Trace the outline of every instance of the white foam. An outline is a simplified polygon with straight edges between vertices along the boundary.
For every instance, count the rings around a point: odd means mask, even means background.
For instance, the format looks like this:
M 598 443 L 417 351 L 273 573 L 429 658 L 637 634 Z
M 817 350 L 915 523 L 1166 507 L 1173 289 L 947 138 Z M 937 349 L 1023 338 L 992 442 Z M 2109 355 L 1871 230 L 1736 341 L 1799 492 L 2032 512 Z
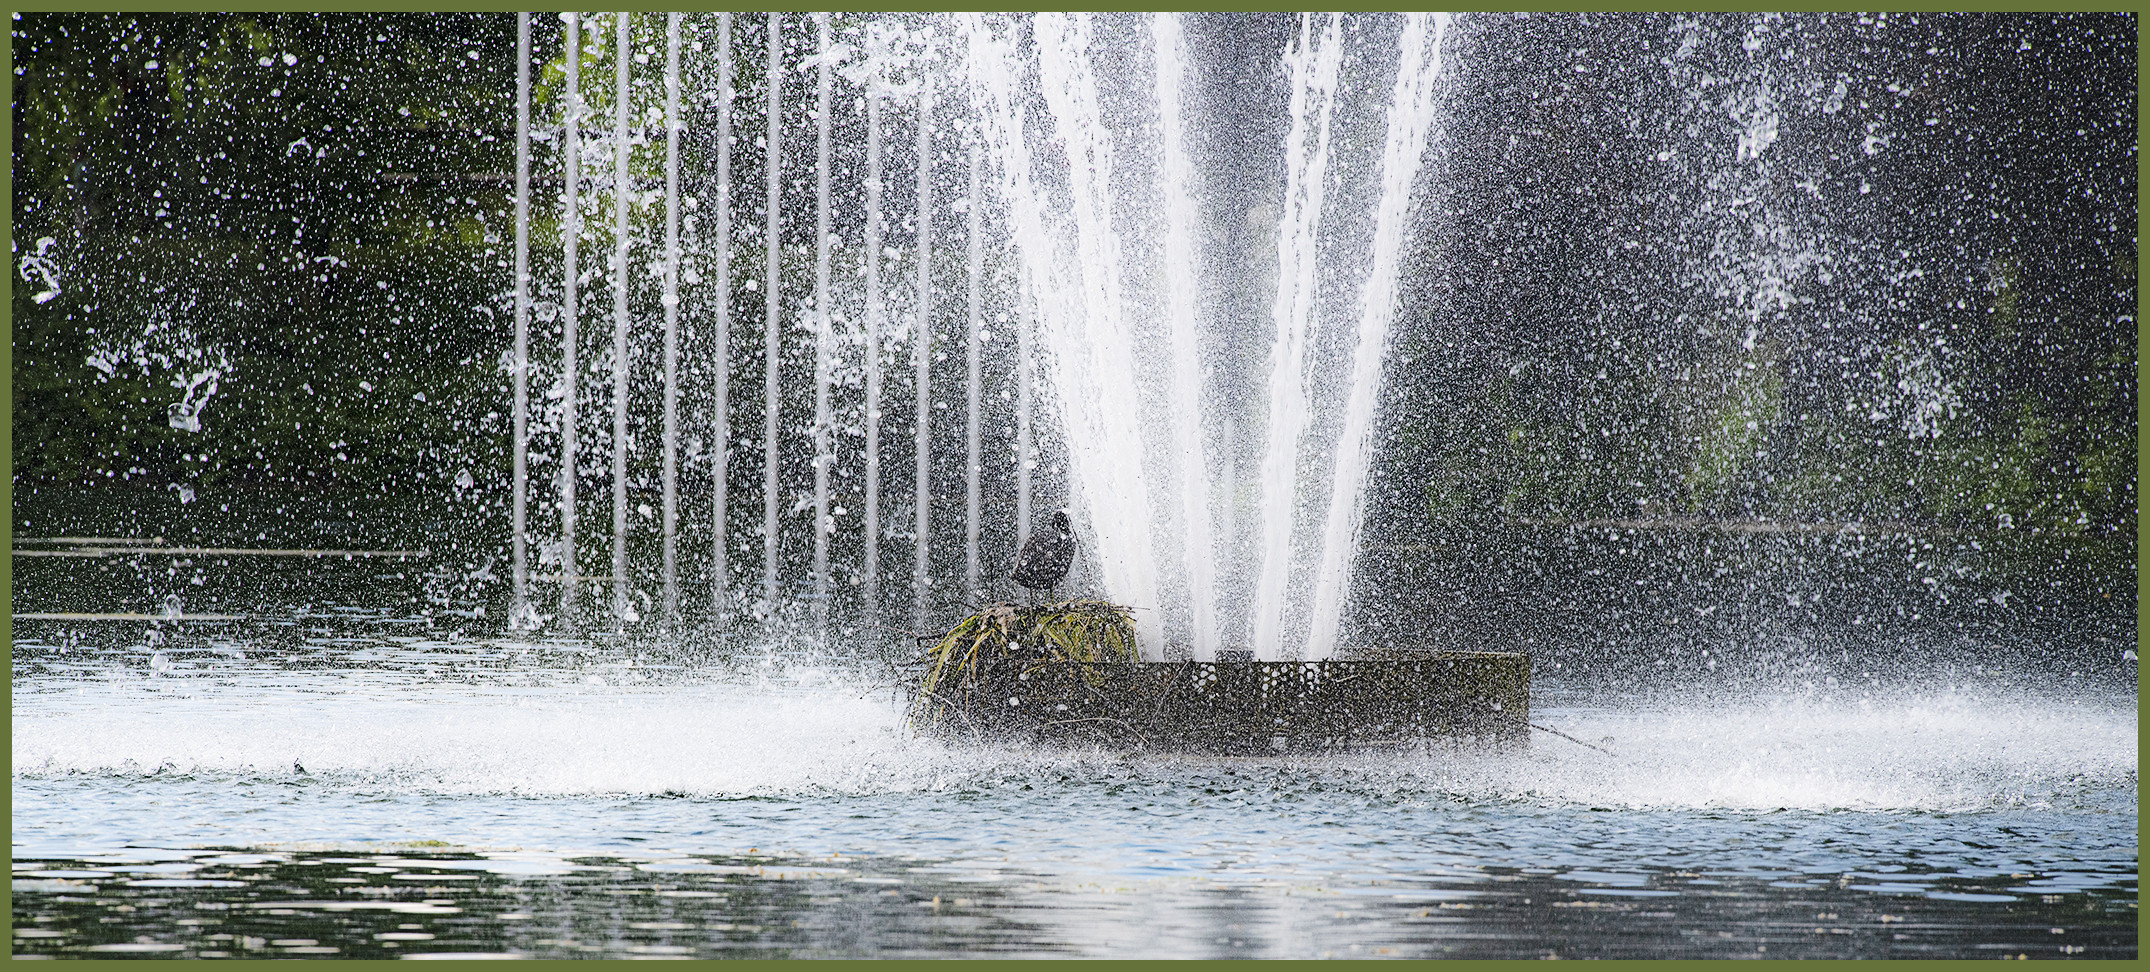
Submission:
M 1654 704 L 1645 709 L 1545 711 L 1533 720 L 1602 748 L 1603 753 L 1536 731 L 1528 757 L 1417 764 L 1429 784 L 1465 796 L 1628 808 L 1760 810 L 1900 810 L 1942 812 L 2052 806 L 2088 791 L 2134 789 L 2137 770 L 2137 730 L 2134 706 L 2101 700 L 1935 693 L 1886 693 L 1862 698 L 1798 698 L 1729 702 L 1699 698 Z
M 987 764 L 1021 754 L 954 749 L 909 735 L 890 693 L 842 685 L 772 689 L 727 683 L 624 688 L 584 685 L 531 688 L 462 685 L 412 686 L 353 676 L 310 676 L 279 690 L 142 678 L 80 680 L 15 698 L 12 758 L 17 775 L 174 773 L 293 776 L 297 764 L 315 780 L 395 791 L 545 795 L 677 793 L 700 796 L 740 796 L 827 791 L 861 793 L 941 788 L 989 770 Z
M 964 788 L 1014 775 L 1090 776 L 1099 754 L 1001 746 L 948 745 L 909 734 L 890 692 L 836 679 L 809 687 L 710 682 L 635 687 L 414 683 L 348 672 L 281 675 L 274 689 L 232 680 L 125 677 L 78 679 L 15 687 L 12 759 L 16 776 L 175 774 L 293 777 L 296 762 L 318 783 L 390 792 L 551 796 L 678 794 L 697 796 L 865 795 Z M 1273 762 L 1326 783 L 1482 803 L 1509 801 L 1638 809 L 1970 811 L 2061 806 L 2133 791 L 2137 772 L 2137 718 L 2131 701 L 1939 692 L 1728 701 L 1699 696 L 1628 709 L 1541 709 L 1532 720 L 1603 749 L 1603 753 L 1538 731 L 1524 752 L 1444 751 L 1405 757 L 1279 757 Z M 1109 772 L 1181 781 L 1214 772 L 1200 756 L 1111 759 Z

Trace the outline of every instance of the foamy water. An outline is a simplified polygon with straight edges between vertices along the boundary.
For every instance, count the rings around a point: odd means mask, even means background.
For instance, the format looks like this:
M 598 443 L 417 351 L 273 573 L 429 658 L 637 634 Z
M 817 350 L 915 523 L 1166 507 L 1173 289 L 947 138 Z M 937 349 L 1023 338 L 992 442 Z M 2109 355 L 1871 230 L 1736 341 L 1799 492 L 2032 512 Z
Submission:
M 1702 698 L 1663 702 L 1646 709 L 1552 712 L 1537 721 L 1605 749 L 1594 752 L 1567 740 L 1536 734 L 1531 758 L 1475 765 L 1450 777 L 1459 791 L 1628 808 L 1962 811 L 2064 804 L 2086 789 L 2135 787 L 2138 731 L 2134 708 L 2114 702 L 2019 695 L 1973 695 L 1906 691 L 1872 697 L 1722 702 Z
M 1349 955 L 1354 945 L 1431 958 L 1466 940 L 1483 956 L 1567 941 L 1576 910 L 1644 898 L 1712 937 L 1646 934 L 1604 954 L 1719 955 L 1755 949 L 1718 936 L 1766 934 L 1771 954 L 1869 955 L 1885 948 L 1784 932 L 1818 913 L 1911 915 L 1955 951 L 2060 926 L 2099 956 L 2129 955 L 2135 864 L 2136 717 L 2132 698 L 1998 690 L 1882 690 L 1788 697 L 1667 696 L 1619 706 L 1574 703 L 1550 685 L 1532 719 L 1543 727 L 1527 749 L 1224 757 L 948 743 L 910 735 L 891 685 L 851 669 L 760 658 L 723 670 L 670 669 L 530 646 L 349 639 L 320 654 L 178 652 L 153 669 L 132 653 L 53 656 L 18 644 L 12 748 L 16 894 L 100 949 L 184 939 L 206 956 L 232 948 L 192 922 L 203 907 L 406 908 L 334 933 L 317 923 L 263 924 L 262 940 L 322 940 L 355 955 L 388 951 L 373 934 L 438 936 L 444 951 L 566 955 L 587 919 L 622 926 L 600 950 L 732 948 L 649 929 L 759 928 L 752 938 L 813 954 L 933 954 L 975 948 L 1086 955 Z M 1631 916 L 1625 935 L 1658 926 Z
M 415 793 L 580 796 L 671 794 L 712 797 L 888 794 L 961 788 L 1009 775 L 1035 776 L 1109 762 L 1160 777 L 1248 761 L 949 744 L 909 734 L 890 689 L 840 680 L 809 687 L 714 680 L 665 685 L 427 683 L 362 672 L 305 672 L 225 677 L 112 676 L 16 686 L 12 754 L 17 777 L 150 774 L 292 776 L 296 765 L 320 783 Z M 1377 790 L 1465 800 L 1661 809 L 1959 811 L 2065 804 L 2084 791 L 2135 787 L 2137 720 L 2131 704 L 2022 694 L 1900 693 L 1732 702 L 1695 699 L 1652 702 L 1647 708 L 1542 710 L 1533 719 L 1582 743 L 1538 731 L 1526 752 L 1272 757 L 1255 762 Z

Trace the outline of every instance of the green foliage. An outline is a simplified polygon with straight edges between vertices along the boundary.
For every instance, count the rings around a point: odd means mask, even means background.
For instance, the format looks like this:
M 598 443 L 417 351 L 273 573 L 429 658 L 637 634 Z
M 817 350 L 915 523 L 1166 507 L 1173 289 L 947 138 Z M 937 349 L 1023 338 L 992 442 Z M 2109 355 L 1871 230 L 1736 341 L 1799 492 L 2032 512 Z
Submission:
M 1816 335 L 1780 325 L 1737 331 L 1712 313 L 1701 328 L 1647 316 L 1610 332 L 1640 346 L 1623 357 L 1601 332 L 1569 356 L 1594 355 L 1581 365 L 1531 355 L 1490 377 L 1463 376 L 1480 390 L 1406 419 L 1391 441 L 1396 455 L 1425 457 L 1424 516 L 1435 527 L 1482 517 L 1561 521 L 1666 517 L 1882 522 L 1948 530 L 2006 530 L 2121 539 L 2132 536 L 2135 518 L 2134 334 L 2068 299 L 2080 283 L 2026 275 L 2020 260 L 2001 256 L 1989 277 L 1942 294 L 1949 312 L 1859 339 L 1863 346 L 1825 357 L 1801 346 Z M 2111 293 L 2124 296 L 2133 279 L 2115 271 Z
M 14 298 L 15 475 L 27 482 L 386 487 L 452 479 L 466 465 L 483 479 L 501 429 L 446 403 L 498 399 L 503 232 L 512 183 L 483 175 L 512 170 L 512 139 L 499 138 L 500 117 L 512 117 L 513 76 L 497 53 L 514 45 L 508 18 L 282 14 L 27 14 L 16 22 L 15 215 L 18 251 L 41 249 L 57 272 L 59 293 L 41 302 L 23 286 Z M 190 397 L 199 424 L 173 421 Z
M 1767 459 L 1771 435 L 1780 425 L 1785 388 L 1775 341 L 1744 341 L 1718 334 L 1714 343 L 1719 350 L 1684 371 L 1677 383 L 1680 395 L 1689 405 L 1678 413 L 1682 444 L 1688 448 L 1689 459 L 1682 481 L 1688 510 L 1696 513 L 1719 507 L 1733 487 L 1760 462 Z
M 1809 71 L 1831 63 L 1854 96 L 1829 109 L 1812 98 L 1762 160 L 1728 164 L 1738 150 L 1698 107 L 1756 80 L 1734 33 L 1698 29 L 1676 59 L 1594 63 L 1586 76 L 1491 68 L 1449 92 L 1450 160 L 1441 215 L 1418 224 L 1417 290 L 1400 315 L 1382 466 L 1390 522 L 1423 524 L 1424 539 L 1461 542 L 1497 522 L 1638 522 L 1673 529 L 1719 521 L 1885 524 L 1910 533 L 2082 539 L 2131 571 L 2136 513 L 2135 23 L 2124 18 L 1995 17 L 1924 22 L 1932 40 L 1915 43 L 1846 20 L 1806 22 L 1840 40 L 1808 47 Z M 1544 64 L 1579 49 L 1605 50 L 1638 40 L 1618 19 L 1546 20 L 1483 38 L 1483 64 Z M 1914 76 L 1947 97 L 1932 102 L 1886 90 L 1884 80 Z M 1700 88 L 1679 80 L 1682 62 L 1720 72 Z M 1903 132 L 1886 151 L 1856 150 L 1869 132 Z M 2008 53 L 1969 60 L 1930 53 L 1973 49 Z M 1644 41 L 1666 24 L 1636 17 Z

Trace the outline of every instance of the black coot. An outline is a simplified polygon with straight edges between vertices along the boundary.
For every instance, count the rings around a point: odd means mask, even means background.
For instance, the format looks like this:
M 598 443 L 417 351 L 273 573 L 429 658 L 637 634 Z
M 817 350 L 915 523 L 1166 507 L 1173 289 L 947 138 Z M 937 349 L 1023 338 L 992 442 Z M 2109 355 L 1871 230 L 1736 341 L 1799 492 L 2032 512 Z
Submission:
M 1014 581 L 1026 588 L 1047 590 L 1050 599 L 1051 592 L 1067 574 L 1074 558 L 1077 546 L 1068 512 L 1063 508 L 1052 514 L 1046 529 L 1033 535 L 1023 544 L 1011 575 Z

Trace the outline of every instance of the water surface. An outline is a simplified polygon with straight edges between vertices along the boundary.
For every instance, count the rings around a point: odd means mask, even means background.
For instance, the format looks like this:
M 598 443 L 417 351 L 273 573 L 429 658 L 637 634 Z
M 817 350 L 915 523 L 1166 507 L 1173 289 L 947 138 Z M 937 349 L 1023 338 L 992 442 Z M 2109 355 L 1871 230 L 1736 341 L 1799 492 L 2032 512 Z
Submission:
M 2137 953 L 2136 722 L 2133 694 L 2105 686 L 2027 688 L 1999 682 L 1614 695 L 1541 684 L 1533 720 L 1574 740 L 1537 732 L 1528 751 L 1201 757 L 951 743 L 908 734 L 890 676 L 860 665 L 769 654 L 704 665 L 668 663 L 661 645 L 512 641 L 399 628 L 387 617 L 208 627 L 117 622 L 18 622 L 14 685 L 15 955 L 138 952 L 184 955 L 868 956 L 969 954 L 1226 957 L 1409 956 L 2132 957 Z

